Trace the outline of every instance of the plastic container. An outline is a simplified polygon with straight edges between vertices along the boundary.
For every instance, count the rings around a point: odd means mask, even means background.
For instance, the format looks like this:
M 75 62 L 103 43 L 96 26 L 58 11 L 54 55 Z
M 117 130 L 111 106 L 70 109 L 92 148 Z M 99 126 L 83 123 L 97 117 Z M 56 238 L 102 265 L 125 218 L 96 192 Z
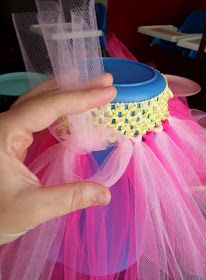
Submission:
M 110 58 L 103 58 L 103 61 L 105 72 L 108 72 L 112 74 L 114 78 L 114 85 L 117 89 L 118 93 L 117 96 L 113 102 L 136 102 L 146 100 L 158 95 L 160 93 L 165 89 L 166 83 L 165 79 L 162 74 L 161 74 L 155 69 L 147 65 L 129 60 L 124 59 Z

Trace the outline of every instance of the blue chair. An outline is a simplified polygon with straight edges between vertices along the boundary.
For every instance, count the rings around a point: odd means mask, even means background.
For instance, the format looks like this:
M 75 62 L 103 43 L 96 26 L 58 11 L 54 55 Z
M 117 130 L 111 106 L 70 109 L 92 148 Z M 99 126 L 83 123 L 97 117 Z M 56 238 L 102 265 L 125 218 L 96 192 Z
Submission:
M 100 39 L 100 43 L 102 48 L 105 49 L 106 47 L 106 39 L 107 23 L 107 10 L 104 4 L 100 3 L 96 3 L 95 6 L 95 8 L 97 20 L 98 29 L 102 30 L 103 34 L 103 35 Z
M 186 17 L 186 18 L 183 24 L 182 25 L 178 30 L 181 32 L 186 33 L 202 33 L 205 31 L 206 25 L 206 10 L 196 10 L 192 12 Z
M 205 31 L 206 25 L 206 10 L 195 10 L 190 13 L 186 18 L 183 23 L 178 29 L 178 31 L 185 33 L 202 33 Z M 167 48 L 175 52 L 179 53 L 183 53 L 187 55 L 189 56 L 187 57 L 193 58 L 197 56 L 197 52 L 196 51 L 192 51 L 176 46 L 176 44 L 171 42 L 166 41 L 161 39 L 156 38 L 152 41 L 151 45 L 159 45 L 162 47 Z

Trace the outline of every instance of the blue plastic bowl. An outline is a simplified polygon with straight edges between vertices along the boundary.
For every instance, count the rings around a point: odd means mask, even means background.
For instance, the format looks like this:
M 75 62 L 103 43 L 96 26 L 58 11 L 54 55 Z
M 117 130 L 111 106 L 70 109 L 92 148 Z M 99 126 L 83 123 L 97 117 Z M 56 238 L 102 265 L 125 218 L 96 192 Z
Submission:
M 123 59 L 109 58 L 103 58 L 103 61 L 105 72 L 108 72 L 112 74 L 114 79 L 114 85 L 117 89 L 118 93 L 116 98 L 112 102 L 137 102 L 146 100 L 156 96 L 160 94 L 165 88 L 166 82 L 162 74 L 161 75 L 158 71 L 151 67 L 141 63 Z

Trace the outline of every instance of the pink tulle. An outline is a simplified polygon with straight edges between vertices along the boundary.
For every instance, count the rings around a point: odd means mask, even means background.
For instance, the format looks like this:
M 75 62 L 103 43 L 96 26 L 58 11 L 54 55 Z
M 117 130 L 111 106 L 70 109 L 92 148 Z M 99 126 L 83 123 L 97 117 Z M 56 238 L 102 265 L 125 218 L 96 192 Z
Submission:
M 206 116 L 205 112 L 201 111 L 202 110 L 192 109 L 191 112 L 193 116 L 197 121 L 199 124 L 205 128 L 206 128 Z
M 206 163 L 206 137 L 205 132 L 193 119 L 189 110 L 179 100 L 172 100 L 170 104 L 171 115 L 168 121 L 163 123 L 163 130 L 148 133 L 143 137 L 143 141 L 125 139 L 120 141 L 113 147 L 101 169 L 93 154 L 83 154 L 72 146 L 59 144 L 50 135 L 48 131 L 38 135 L 28 154 L 27 161 L 31 162 L 30 167 L 32 171 L 38 175 L 44 185 L 56 184 L 75 181 L 81 179 L 99 178 L 103 168 L 108 164 L 107 176 L 102 178 L 110 188 L 112 196 L 110 205 L 102 207 L 94 207 L 73 213 L 40 226 L 26 234 L 13 243 L 2 246 L 0 251 L 1 269 L 1 279 L 15 280 L 20 279 L 82 280 L 151 279 L 195 279 L 201 280 L 206 278 L 206 223 L 205 219 L 206 209 L 206 188 L 201 186 L 206 183 L 205 169 Z M 181 120 L 178 116 L 181 108 L 182 114 Z M 120 164 L 109 165 L 118 161 Z M 115 176 L 112 183 L 112 174 Z

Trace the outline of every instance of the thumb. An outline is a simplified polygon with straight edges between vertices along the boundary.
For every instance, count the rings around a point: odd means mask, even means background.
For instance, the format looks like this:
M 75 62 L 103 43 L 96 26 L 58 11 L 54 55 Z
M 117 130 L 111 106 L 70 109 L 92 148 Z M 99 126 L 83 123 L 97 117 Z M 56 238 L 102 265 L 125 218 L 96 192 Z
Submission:
M 109 203 L 111 199 L 111 195 L 108 189 L 99 184 L 92 182 L 87 182 L 83 181 L 85 182 L 80 182 L 69 184 L 55 186 L 42 188 L 38 188 L 34 196 L 32 196 L 33 203 L 35 204 L 35 208 L 34 226 L 36 226 L 49 220 L 72 212 L 81 209 L 97 205 L 105 205 Z

